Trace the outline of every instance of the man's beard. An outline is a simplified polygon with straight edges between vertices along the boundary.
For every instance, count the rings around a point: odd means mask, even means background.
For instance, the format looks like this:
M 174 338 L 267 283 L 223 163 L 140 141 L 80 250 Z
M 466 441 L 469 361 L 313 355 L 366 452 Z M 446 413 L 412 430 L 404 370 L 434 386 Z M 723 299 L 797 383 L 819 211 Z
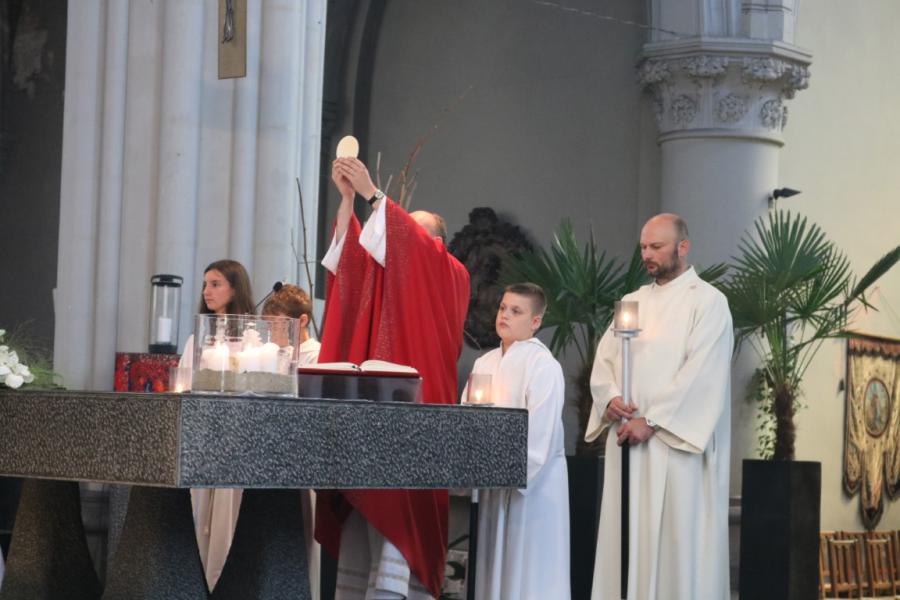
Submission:
M 664 262 L 655 263 L 657 266 L 656 272 L 651 274 L 648 268 L 648 272 L 655 280 L 670 280 L 679 274 L 679 271 L 681 266 L 676 247 L 670 259 Z M 645 269 L 647 268 L 647 264 L 645 261 Z

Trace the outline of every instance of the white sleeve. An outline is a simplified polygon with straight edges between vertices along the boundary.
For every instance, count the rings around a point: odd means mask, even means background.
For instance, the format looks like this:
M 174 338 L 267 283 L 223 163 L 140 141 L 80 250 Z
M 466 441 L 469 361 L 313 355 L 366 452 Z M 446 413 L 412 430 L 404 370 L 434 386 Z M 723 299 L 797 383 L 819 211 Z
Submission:
M 612 423 L 605 418 L 607 404 L 616 396 L 620 396 L 621 392 L 616 382 L 616 367 L 620 351 L 620 344 L 617 343 L 611 326 L 602 337 L 597 349 L 590 380 L 590 388 L 593 401 L 588 425 L 585 434 L 585 441 L 592 442 Z
M 342 252 L 342 250 L 346 237 L 346 233 L 338 240 L 333 236 L 329 249 L 321 261 L 322 266 L 324 267 L 333 274 L 336 274 Z
M 559 363 L 552 359 L 542 359 L 533 371 L 527 375 L 530 380 L 525 390 L 525 404 L 528 411 L 528 434 L 527 479 L 529 487 L 552 456 L 554 433 L 560 421 L 564 399 L 564 377 Z M 528 488 L 516 490 L 524 495 L 528 494 Z
M 377 210 L 371 215 L 364 225 L 359 237 L 359 243 L 373 258 L 380 266 L 385 266 L 386 246 L 386 210 L 387 198 L 385 197 L 380 203 Z

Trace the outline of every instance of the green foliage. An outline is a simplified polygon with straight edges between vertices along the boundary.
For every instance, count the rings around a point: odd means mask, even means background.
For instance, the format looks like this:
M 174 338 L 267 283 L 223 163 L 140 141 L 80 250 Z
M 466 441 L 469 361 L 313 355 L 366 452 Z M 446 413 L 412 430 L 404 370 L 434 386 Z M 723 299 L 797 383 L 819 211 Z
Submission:
M 614 302 L 627 292 L 637 288 L 644 282 L 639 254 L 627 267 L 616 257 L 612 257 L 599 248 L 592 232 L 584 245 L 580 248 L 570 221 L 563 220 L 548 251 L 540 248 L 517 257 L 506 268 L 501 278 L 504 282 L 529 281 L 540 285 L 547 295 L 548 305 L 543 321 L 544 327 L 554 327 L 554 332 L 548 348 L 556 355 L 572 347 L 576 349 L 581 365 L 592 361 L 599 339 L 612 320 Z
M 751 234 L 744 235 L 739 245 L 739 253 L 730 268 L 730 276 L 718 285 L 728 299 L 734 323 L 736 347 L 749 344 L 762 363 L 760 379 L 772 394 L 771 410 L 765 409 L 775 419 L 774 458 L 792 459 L 794 450 L 793 413 L 803 376 L 824 340 L 845 337 L 845 329 L 858 307 L 870 307 L 863 294 L 900 259 L 900 245 L 885 255 L 857 282 L 852 275 L 847 258 L 825 235 L 820 228 L 803 217 L 783 211 L 776 211 L 758 219 Z M 782 398 L 780 409 L 775 399 L 780 394 Z M 766 395 L 750 395 L 765 400 Z M 759 445 L 765 446 L 762 433 Z

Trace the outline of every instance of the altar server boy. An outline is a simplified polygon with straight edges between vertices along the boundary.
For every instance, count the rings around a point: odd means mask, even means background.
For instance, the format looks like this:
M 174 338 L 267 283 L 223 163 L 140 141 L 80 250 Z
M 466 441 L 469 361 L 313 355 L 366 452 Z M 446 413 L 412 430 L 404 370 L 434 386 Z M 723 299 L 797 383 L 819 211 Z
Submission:
M 564 401 L 564 376 L 560 365 L 545 345 L 534 336 L 540 326 L 546 306 L 546 298 L 542 288 L 530 282 L 506 286 L 496 317 L 495 326 L 502 345 L 477 359 L 471 372 L 491 375 L 491 401 L 495 406 L 527 409 L 529 414 L 528 435 L 527 488 L 481 491 L 475 598 L 570 599 L 568 485 L 561 415 Z M 463 402 L 467 399 L 467 388 L 463 393 Z

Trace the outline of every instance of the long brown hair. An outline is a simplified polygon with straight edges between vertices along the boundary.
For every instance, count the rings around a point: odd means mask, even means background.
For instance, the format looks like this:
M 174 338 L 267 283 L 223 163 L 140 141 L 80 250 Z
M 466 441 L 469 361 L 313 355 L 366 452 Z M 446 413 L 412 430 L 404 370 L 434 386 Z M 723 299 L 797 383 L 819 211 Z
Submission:
M 204 275 L 212 270 L 217 270 L 225 277 L 234 291 L 234 295 L 226 307 L 226 314 L 255 314 L 255 309 L 249 276 L 243 265 L 235 260 L 223 259 L 209 264 L 204 271 Z M 201 289 L 201 295 L 198 312 L 200 314 L 209 314 L 213 312 L 207 307 Z

